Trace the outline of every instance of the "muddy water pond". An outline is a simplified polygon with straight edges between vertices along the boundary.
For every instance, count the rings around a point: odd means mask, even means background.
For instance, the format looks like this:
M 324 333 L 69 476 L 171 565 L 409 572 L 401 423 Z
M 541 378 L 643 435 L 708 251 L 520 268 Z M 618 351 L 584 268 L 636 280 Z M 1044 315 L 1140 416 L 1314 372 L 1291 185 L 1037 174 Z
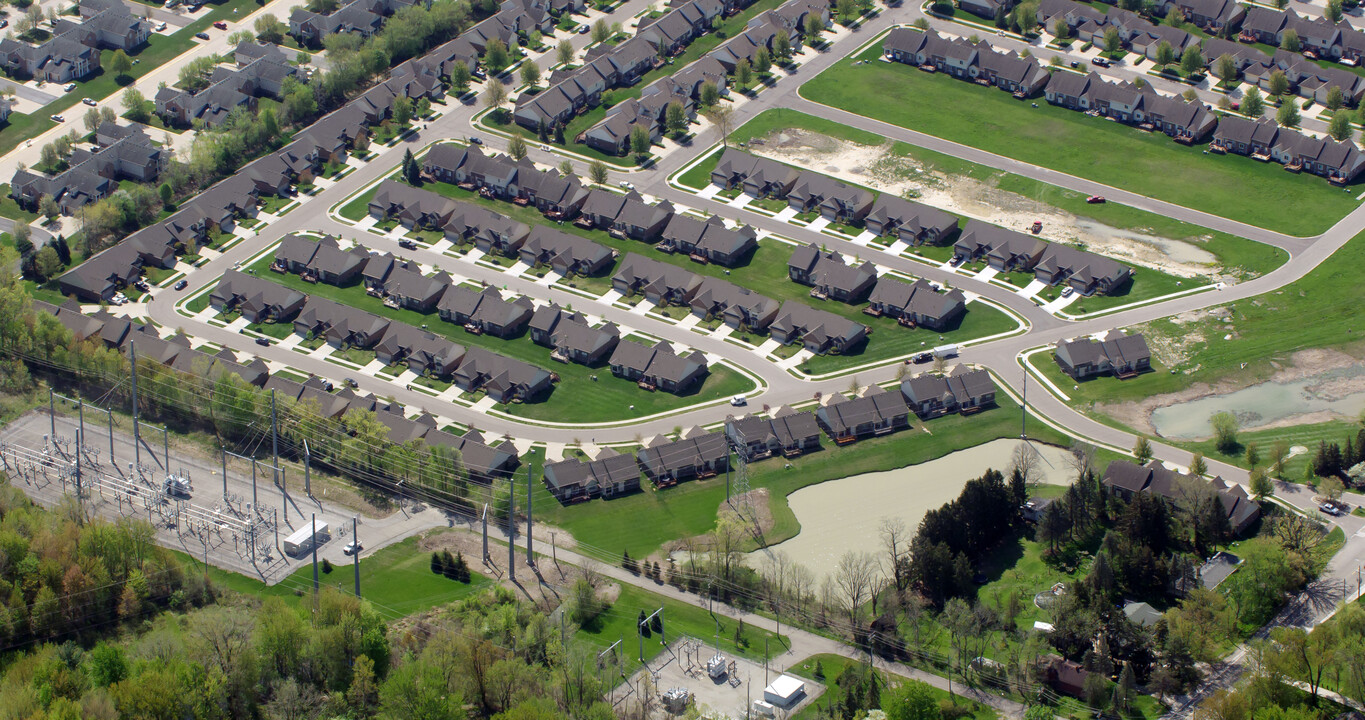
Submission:
M 888 471 L 863 474 L 817 484 L 797 491 L 788 496 L 790 506 L 801 526 L 798 536 L 771 547 L 785 552 L 795 561 L 811 569 L 818 578 L 832 573 L 842 555 L 850 550 L 880 553 L 882 547 L 878 529 L 883 517 L 900 517 L 912 533 L 929 510 L 937 508 L 957 497 L 968 480 L 980 477 L 991 467 L 1006 473 L 1018 440 L 1000 439 L 928 462 Z M 1041 457 L 1039 464 L 1045 482 L 1061 484 L 1071 481 L 1066 449 L 1034 443 Z M 750 567 L 759 567 L 764 551 L 756 551 L 747 559 Z
M 1208 419 L 1216 413 L 1226 411 L 1235 415 L 1243 429 L 1263 427 L 1294 416 L 1318 412 L 1332 412 L 1348 417 L 1357 417 L 1365 407 L 1365 365 L 1357 364 L 1304 378 L 1285 382 L 1265 382 L 1226 394 L 1208 396 L 1155 409 L 1151 415 L 1151 425 L 1160 436 L 1177 439 L 1194 439 L 1210 437 L 1213 433 Z

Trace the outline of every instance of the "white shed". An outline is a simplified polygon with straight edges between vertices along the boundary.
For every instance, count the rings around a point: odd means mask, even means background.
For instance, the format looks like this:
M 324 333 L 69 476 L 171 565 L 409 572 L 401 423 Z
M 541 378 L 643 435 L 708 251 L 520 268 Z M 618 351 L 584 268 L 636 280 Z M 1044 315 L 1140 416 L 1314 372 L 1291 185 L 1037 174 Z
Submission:
M 787 708 L 799 700 L 805 694 L 805 683 L 797 678 L 787 675 L 782 675 L 764 689 L 764 701 L 780 707 Z

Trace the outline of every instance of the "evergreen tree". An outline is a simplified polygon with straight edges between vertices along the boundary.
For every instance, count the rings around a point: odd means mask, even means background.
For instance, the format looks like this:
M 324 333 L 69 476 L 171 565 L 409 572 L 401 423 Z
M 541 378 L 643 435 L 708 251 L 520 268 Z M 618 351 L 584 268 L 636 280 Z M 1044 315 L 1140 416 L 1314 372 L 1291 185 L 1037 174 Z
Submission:
M 441 554 L 438 552 L 431 552 L 430 569 L 433 574 L 444 574 L 444 563 Z
M 1152 449 L 1150 443 L 1146 437 L 1139 436 L 1137 441 L 1134 447 L 1133 452 L 1138 464 L 1145 464 L 1152 459 Z

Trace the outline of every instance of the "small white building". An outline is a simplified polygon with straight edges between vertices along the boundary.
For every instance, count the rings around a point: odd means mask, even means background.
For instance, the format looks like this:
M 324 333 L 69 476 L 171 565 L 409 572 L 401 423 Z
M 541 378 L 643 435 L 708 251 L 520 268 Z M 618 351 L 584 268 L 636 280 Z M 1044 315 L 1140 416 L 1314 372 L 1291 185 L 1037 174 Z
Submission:
M 782 675 L 764 689 L 764 701 L 783 708 L 789 708 L 803 697 L 805 693 L 805 682 L 788 675 Z

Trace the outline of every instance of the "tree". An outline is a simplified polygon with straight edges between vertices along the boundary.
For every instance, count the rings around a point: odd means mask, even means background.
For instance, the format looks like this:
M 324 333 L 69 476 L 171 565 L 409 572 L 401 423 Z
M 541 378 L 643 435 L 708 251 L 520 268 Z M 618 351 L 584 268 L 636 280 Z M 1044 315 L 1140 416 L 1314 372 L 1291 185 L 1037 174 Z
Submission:
M 490 109 L 494 115 L 500 118 L 502 114 L 502 105 L 506 101 L 507 93 L 506 88 L 499 82 L 495 80 L 491 80 L 488 84 L 487 94 L 485 100 L 486 107 Z
M 415 106 L 415 115 L 424 118 L 429 116 L 432 111 L 431 102 L 427 97 L 421 97 L 417 102 Z
M 274 14 L 266 13 L 255 20 L 254 27 L 257 37 L 264 42 L 278 44 L 282 42 L 287 28 Z
M 415 160 L 411 148 L 406 150 L 402 163 L 402 172 L 405 180 L 411 185 L 417 187 L 421 187 L 421 167 Z
M 1299 627 L 1279 627 L 1271 630 L 1271 637 L 1278 646 L 1271 663 L 1289 677 L 1306 679 L 1310 687 L 1310 693 L 1316 701 L 1323 674 L 1333 662 L 1337 651 L 1338 637 L 1329 623 L 1310 633 Z M 1353 642 L 1359 642 L 1359 638 L 1353 638 Z
M 723 106 L 717 106 L 710 109 L 705 115 L 714 127 L 721 138 L 724 145 L 728 147 L 728 140 L 733 128 L 734 121 L 731 108 Z
M 896 587 L 898 592 L 903 592 L 907 586 L 907 575 L 906 554 L 909 549 L 909 533 L 903 520 L 897 517 L 887 517 L 882 519 L 879 531 Z
M 95 108 L 90 108 L 85 113 L 83 117 L 83 123 L 88 132 L 94 132 L 102 121 L 100 111 Z
M 35 254 L 35 269 L 41 282 L 51 278 L 58 274 L 62 269 L 62 263 L 55 249 L 50 245 L 45 245 Z
M 686 134 L 689 124 L 686 111 L 681 102 L 676 101 L 669 103 L 666 109 L 666 126 L 668 133 L 675 138 L 680 138 Z
M 1052 33 L 1057 40 L 1064 40 L 1068 38 L 1070 31 L 1069 25 L 1064 17 L 1058 17 L 1054 19 L 1052 27 Z
M 819 42 L 823 31 L 825 27 L 823 20 L 819 17 L 818 13 L 808 13 L 804 25 L 805 42 L 809 45 L 814 45 Z
M 611 37 L 611 31 L 606 21 L 602 19 L 598 19 L 593 25 L 591 31 L 591 41 L 594 43 L 600 43 L 604 42 Z
M 844 610 L 848 616 L 851 628 L 856 632 L 860 626 L 860 618 L 864 604 L 871 596 L 877 582 L 878 564 L 876 557 L 870 553 L 850 550 L 841 557 L 835 570 L 834 579 L 840 591 Z
M 508 155 L 517 160 L 524 159 L 527 155 L 527 146 L 525 140 L 519 135 L 513 135 L 508 142 L 507 151 Z
M 1285 441 L 1281 440 L 1275 442 L 1272 446 L 1269 457 L 1270 469 L 1274 476 L 1279 477 L 1283 475 L 1284 467 L 1289 455 L 1289 446 Z
M 1120 673 L 1119 680 L 1114 689 L 1112 699 L 1114 709 L 1123 713 L 1128 713 L 1136 696 L 1136 679 L 1130 663 L 1124 663 L 1123 669 Z
M 1193 103 L 1199 100 L 1197 92 L 1192 87 L 1183 93 L 1181 97 L 1187 102 Z
M 1257 87 L 1253 86 L 1247 90 L 1241 105 L 1241 111 L 1249 117 L 1253 119 L 1260 118 L 1264 112 L 1264 99 L 1260 91 Z
M 1276 116 L 1276 121 L 1283 127 L 1297 127 L 1302 119 L 1296 103 L 1291 98 L 1283 103 L 1277 111 Z
M 452 92 L 457 96 L 462 96 L 469 91 L 471 79 L 471 73 L 468 67 L 463 63 L 456 63 L 451 71 L 451 82 Z
M 881 709 L 885 711 L 887 720 L 939 720 L 940 716 L 938 703 L 930 687 L 924 683 L 917 681 L 905 681 L 892 688 L 883 696 Z
M 1231 454 L 1237 450 L 1239 446 L 1237 435 L 1239 427 L 1238 421 L 1232 413 L 1224 411 L 1211 416 L 1209 422 L 1214 432 L 1215 444 L 1220 453 Z
M 574 167 L 571 161 L 566 159 L 559 164 L 558 169 L 561 175 L 567 177 L 575 175 Z
M 1119 33 L 1116 27 L 1110 25 L 1106 27 L 1104 35 L 1104 46 L 1107 52 L 1116 52 L 1122 49 L 1122 41 Z
M 524 84 L 533 87 L 538 84 L 541 76 L 540 69 L 536 63 L 527 61 L 523 63 L 520 70 L 521 78 Z
M 395 123 L 400 126 L 409 122 L 412 118 L 414 110 L 414 104 L 412 100 L 405 95 L 400 95 L 393 100 L 391 108 L 392 117 Z
M 502 73 L 511 63 L 508 48 L 500 39 L 494 38 L 488 42 L 485 50 L 484 63 L 488 70 L 489 77 L 494 78 Z
M 1300 51 L 1301 43 L 1298 33 L 1294 29 L 1290 28 L 1283 31 L 1280 48 L 1289 52 L 1296 53 Z
M 1252 494 L 1259 500 L 1274 494 L 1274 486 L 1272 481 L 1264 469 L 1258 468 L 1252 471 L 1250 475 L 1249 483 Z
M 752 69 L 748 59 L 740 59 L 737 64 L 734 72 L 735 82 L 741 92 L 747 91 L 753 79 Z
M 771 69 L 772 63 L 770 55 L 766 47 L 760 46 L 756 52 L 753 67 L 754 71 L 761 75 L 768 73 Z
M 1208 470 L 1207 464 L 1202 454 L 1196 452 L 1192 457 L 1189 468 L 1190 474 L 1198 478 L 1207 474 Z
M 649 130 L 642 125 L 637 124 L 632 127 L 629 140 L 631 150 L 637 158 L 637 161 L 641 162 L 648 157 L 652 144 L 652 140 Z
M 575 52 L 571 43 L 567 39 L 560 41 L 557 45 L 556 50 L 557 62 L 561 65 L 567 65 L 571 64 L 575 56 Z
M 1163 24 L 1172 27 L 1180 28 L 1185 24 L 1185 18 L 1183 13 L 1178 7 L 1172 6 L 1167 13 L 1163 20 Z
M 784 64 L 790 62 L 792 54 L 792 48 L 789 35 L 785 30 L 779 30 L 774 39 L 774 53 L 779 62 Z M 808 35 L 808 37 L 818 37 L 818 30 L 816 35 Z M 809 17 L 807 27 L 809 29 Z
M 608 170 L 605 164 L 600 160 L 594 160 L 589 166 L 589 176 L 592 183 L 602 185 L 606 183 L 608 179 Z
M 133 62 L 123 49 L 115 50 L 110 60 L 110 70 L 112 70 L 117 78 L 122 78 L 128 75 L 133 69 Z
M 1336 478 L 1326 478 L 1318 483 L 1317 489 L 1320 494 L 1328 500 L 1333 501 L 1339 500 L 1345 489 L 1342 481 Z
M 1342 0 L 1328 0 L 1325 12 L 1327 19 L 1333 23 L 1337 23 L 1341 22 L 1343 15 L 1343 4 Z
M 145 123 L 149 117 L 149 113 L 147 109 L 147 104 L 145 96 L 139 90 L 134 87 L 129 87 L 124 92 L 121 98 L 121 103 L 127 112 L 128 119 L 134 122 Z
M 1333 111 L 1334 113 L 1342 108 L 1344 104 L 1344 95 L 1340 85 L 1334 85 L 1329 88 L 1325 103 L 1328 109 Z
M 1181 70 L 1187 77 L 1197 75 L 1204 66 L 1204 60 L 1202 54 L 1197 47 L 1190 45 L 1181 56 L 1180 61 Z
M 1268 91 L 1271 97 L 1279 98 L 1287 93 L 1289 89 L 1289 82 L 1284 72 L 1276 69 L 1272 74 L 1269 80 L 1269 86 Z
M 1159 67 L 1164 68 L 1175 62 L 1175 53 L 1174 49 L 1168 41 L 1163 40 L 1159 45 L 1157 49 L 1157 53 L 1156 62 Z
M 1133 449 L 1133 453 L 1139 464 L 1145 464 L 1152 459 L 1153 453 L 1150 443 L 1146 437 L 1140 435 Z
M 1245 455 L 1245 459 L 1249 467 L 1254 469 L 1261 461 L 1259 450 L 1254 442 L 1246 444 Z
M 1218 58 L 1216 65 L 1217 70 L 1216 74 L 1221 80 L 1228 81 L 1234 81 L 1239 75 L 1235 59 L 1229 54 L 1225 53 Z
M 158 191 L 163 207 L 168 208 L 172 205 L 173 199 L 173 189 L 169 183 L 162 183 Z
M 855 0 L 836 0 L 835 7 L 835 11 L 839 19 L 839 22 L 846 25 L 852 22 L 857 16 L 857 5 Z
M 710 81 L 705 81 L 702 86 L 700 93 L 700 101 L 703 107 L 710 108 L 716 105 L 720 99 L 719 90 L 716 84 Z

